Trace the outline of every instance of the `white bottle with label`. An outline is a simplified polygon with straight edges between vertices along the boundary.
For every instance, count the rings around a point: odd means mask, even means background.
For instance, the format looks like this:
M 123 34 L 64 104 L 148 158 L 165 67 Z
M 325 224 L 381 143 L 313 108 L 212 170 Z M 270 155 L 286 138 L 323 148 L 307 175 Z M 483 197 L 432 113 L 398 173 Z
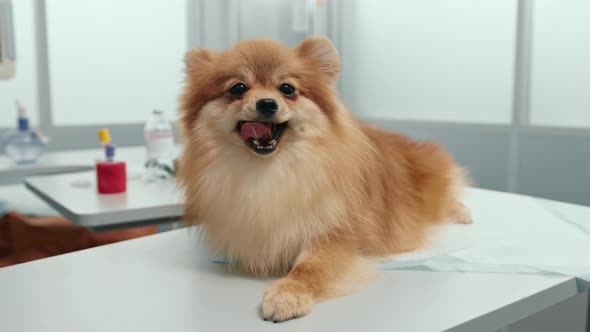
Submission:
M 144 137 L 146 146 L 147 154 L 146 168 L 149 170 L 148 174 L 151 177 L 166 177 L 170 176 L 174 169 L 175 148 L 174 141 L 174 137 L 171 123 L 166 118 L 163 111 L 159 110 L 154 110 L 146 123 L 144 130 Z

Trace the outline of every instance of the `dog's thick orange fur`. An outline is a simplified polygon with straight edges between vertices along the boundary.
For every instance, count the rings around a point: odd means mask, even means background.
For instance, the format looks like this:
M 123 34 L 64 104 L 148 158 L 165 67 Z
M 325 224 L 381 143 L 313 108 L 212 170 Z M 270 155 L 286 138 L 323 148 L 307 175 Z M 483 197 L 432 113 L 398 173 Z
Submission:
M 422 245 L 431 226 L 453 219 L 469 223 L 469 212 L 457 200 L 464 183 L 462 171 L 442 148 L 432 143 L 420 143 L 403 136 L 363 125 L 347 110 L 338 97 L 335 87 L 340 65 L 336 48 L 325 38 L 307 38 L 293 49 L 269 40 L 244 40 L 228 51 L 220 52 L 199 48 L 187 53 L 186 86 L 181 99 L 182 123 L 185 147 L 179 166 L 178 178 L 185 191 L 187 223 L 201 224 L 212 249 L 226 255 L 243 270 L 262 276 L 282 276 L 265 293 L 262 304 L 264 319 L 280 321 L 304 315 L 309 312 L 315 300 L 334 295 L 343 280 L 363 277 L 363 257 L 388 255 L 417 248 Z M 257 156 L 235 131 L 237 120 L 256 120 L 255 103 L 259 98 L 275 98 L 279 105 L 277 122 L 288 121 L 288 127 L 278 143 L 278 150 L 270 156 Z M 243 82 L 250 88 L 242 98 L 231 97 L 227 90 L 237 82 Z M 289 97 L 282 96 L 277 87 L 286 82 L 296 87 L 296 95 Z

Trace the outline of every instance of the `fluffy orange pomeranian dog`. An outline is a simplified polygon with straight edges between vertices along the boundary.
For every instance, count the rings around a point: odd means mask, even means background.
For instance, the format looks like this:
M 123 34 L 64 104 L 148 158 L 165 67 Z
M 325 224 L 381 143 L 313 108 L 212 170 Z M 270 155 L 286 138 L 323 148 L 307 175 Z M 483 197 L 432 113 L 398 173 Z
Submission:
M 367 257 L 388 255 L 414 249 L 422 245 L 431 227 L 449 220 L 468 223 L 470 219 L 469 212 L 457 199 L 465 183 L 463 171 L 441 147 L 435 144 L 418 142 L 398 134 L 386 132 L 361 124 L 339 99 L 336 89 L 340 66 L 337 50 L 328 39 L 312 36 L 292 49 L 271 40 L 260 39 L 241 41 L 231 49 L 221 52 L 199 47 L 190 51 L 186 55 L 186 84 L 181 99 L 182 126 L 185 148 L 179 164 L 178 177 L 185 193 L 185 219 L 190 224 L 201 224 L 211 250 L 222 253 L 243 270 L 259 276 L 281 276 L 266 291 L 262 300 L 262 315 L 265 320 L 282 321 L 307 314 L 318 299 L 342 294 L 351 284 L 365 280 L 372 269 L 367 263 Z

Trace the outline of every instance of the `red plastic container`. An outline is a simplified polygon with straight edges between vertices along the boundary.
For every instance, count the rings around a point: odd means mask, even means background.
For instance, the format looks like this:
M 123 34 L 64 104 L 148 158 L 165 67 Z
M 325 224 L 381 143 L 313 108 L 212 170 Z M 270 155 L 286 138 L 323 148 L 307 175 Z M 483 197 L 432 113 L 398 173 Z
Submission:
M 102 161 L 96 163 L 97 189 L 99 194 L 107 194 L 122 193 L 126 192 L 126 185 L 127 181 L 126 174 L 126 166 L 125 162 L 117 161 L 114 162 Z

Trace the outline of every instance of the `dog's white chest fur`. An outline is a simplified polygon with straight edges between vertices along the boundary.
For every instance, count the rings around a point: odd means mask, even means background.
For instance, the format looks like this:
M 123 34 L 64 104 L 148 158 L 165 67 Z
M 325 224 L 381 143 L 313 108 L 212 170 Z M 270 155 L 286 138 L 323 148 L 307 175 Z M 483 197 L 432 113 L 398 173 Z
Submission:
M 345 210 L 342 194 L 334 191 L 323 176 L 324 172 L 318 170 L 319 165 L 310 160 L 306 163 L 289 163 L 287 159 L 274 156 L 275 160 L 245 160 L 228 155 L 212 163 L 202 178 L 199 190 L 200 222 L 203 223 L 207 239 L 212 248 L 237 260 L 247 270 L 261 274 L 266 274 L 288 269 L 303 247 L 315 236 L 323 233 L 338 222 Z

